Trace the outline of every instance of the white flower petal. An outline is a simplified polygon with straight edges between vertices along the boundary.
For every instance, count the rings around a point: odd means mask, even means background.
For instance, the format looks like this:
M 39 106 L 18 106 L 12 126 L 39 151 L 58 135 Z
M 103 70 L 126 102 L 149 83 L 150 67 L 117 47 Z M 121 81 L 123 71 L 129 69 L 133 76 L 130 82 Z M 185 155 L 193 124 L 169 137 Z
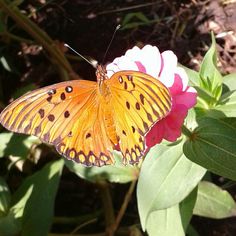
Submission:
M 163 67 L 161 73 L 160 78 L 159 78 L 162 83 L 168 87 L 170 87 L 173 85 L 174 81 L 174 76 L 177 66 L 177 58 L 175 54 L 172 51 L 168 50 L 169 51 L 165 51 L 161 54 L 163 61 Z
M 187 87 L 189 79 L 184 69 L 180 67 L 177 67 L 175 71 L 175 73 L 179 75 L 182 80 L 183 87 L 182 90 L 185 91 Z
M 188 90 L 187 88 L 186 92 L 191 93 L 197 93 L 196 89 L 192 87 L 188 87 Z
M 154 77 L 154 78 L 158 78 L 158 75 L 161 69 L 161 65 L 162 63 L 161 59 L 161 55 L 157 47 L 149 45 L 147 45 L 142 48 L 139 59 L 138 57 L 138 61 L 140 61 L 145 68 L 146 69 L 146 73 Z
M 135 46 L 133 48 L 126 51 L 125 56 L 134 61 L 138 60 L 137 59 L 137 57 L 139 57 L 141 49 L 139 47 Z
M 106 66 L 107 73 L 108 77 L 110 77 L 116 72 L 126 70 L 131 70 L 138 71 L 138 68 L 134 61 L 131 60 L 125 56 L 124 56 L 116 58 L 112 63 L 111 63 Z

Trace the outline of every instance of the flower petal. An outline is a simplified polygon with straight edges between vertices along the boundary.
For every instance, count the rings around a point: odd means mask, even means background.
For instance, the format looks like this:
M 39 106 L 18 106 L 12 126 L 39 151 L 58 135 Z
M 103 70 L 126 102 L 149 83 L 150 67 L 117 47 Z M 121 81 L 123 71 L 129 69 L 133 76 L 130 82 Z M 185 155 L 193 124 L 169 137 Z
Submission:
M 108 75 L 109 76 L 118 71 L 127 70 L 140 71 L 150 75 L 159 80 L 167 87 L 168 87 L 172 98 L 172 107 L 170 113 L 164 118 L 156 123 L 146 135 L 146 146 L 149 148 L 165 139 L 169 141 L 175 141 L 181 134 L 181 128 L 189 109 L 193 107 L 196 103 L 197 97 L 197 93 L 195 89 L 188 86 L 188 77 L 183 68 L 177 66 L 177 56 L 171 51 L 165 51 L 160 54 L 158 47 L 147 45 L 141 49 L 136 46 L 126 52 L 124 56 L 115 59 L 112 63 L 107 65 Z
M 174 77 L 175 71 L 177 67 L 177 58 L 175 54 L 171 51 L 164 51 L 161 55 L 163 60 L 163 64 L 161 68 L 162 68 L 159 78 L 159 79 L 165 86 L 170 87 L 173 85 L 174 81 Z
M 131 60 L 125 56 L 124 56 L 116 58 L 112 63 L 111 63 L 106 66 L 107 74 L 109 78 L 115 73 L 119 71 L 126 70 L 131 70 L 138 71 L 138 67 L 135 62 Z

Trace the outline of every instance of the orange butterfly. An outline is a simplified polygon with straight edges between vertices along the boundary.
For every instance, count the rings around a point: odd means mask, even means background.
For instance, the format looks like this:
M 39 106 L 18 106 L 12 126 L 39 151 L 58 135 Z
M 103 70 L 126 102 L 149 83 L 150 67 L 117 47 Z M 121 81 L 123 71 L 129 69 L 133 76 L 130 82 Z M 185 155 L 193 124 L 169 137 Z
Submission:
M 169 91 L 161 82 L 149 75 L 135 71 L 119 71 L 108 78 L 105 68 L 99 65 L 96 72 L 97 82 L 81 80 L 74 80 L 67 82 L 63 82 L 35 90 L 24 95 L 16 100 L 3 110 L 0 116 L 0 121 L 3 126 L 8 129 L 15 132 L 29 134 L 37 136 L 44 142 L 54 145 L 57 151 L 67 158 L 83 164 L 87 166 L 101 166 L 114 163 L 112 152 L 118 144 L 123 155 L 123 163 L 136 164 L 145 152 L 145 135 L 154 124 L 167 115 L 171 108 L 171 99 Z

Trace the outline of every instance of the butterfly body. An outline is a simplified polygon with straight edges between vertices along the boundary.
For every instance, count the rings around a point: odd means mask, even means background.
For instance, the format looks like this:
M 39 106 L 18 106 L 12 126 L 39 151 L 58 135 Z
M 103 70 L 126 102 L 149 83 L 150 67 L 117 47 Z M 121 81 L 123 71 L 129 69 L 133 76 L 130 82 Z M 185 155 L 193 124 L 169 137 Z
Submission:
M 103 66 L 98 66 L 96 73 L 97 77 L 97 82 L 81 80 L 75 80 L 64 82 L 41 88 L 26 94 L 16 100 L 3 110 L 0 116 L 0 121 L 3 126 L 12 131 L 34 135 L 38 137 L 44 142 L 54 145 L 58 152 L 67 158 L 83 164 L 87 166 L 103 166 L 114 162 L 112 152 L 118 145 L 123 155 L 123 162 L 133 164 L 137 163 L 145 151 L 145 135 L 154 124 L 167 115 L 171 108 L 171 98 L 168 89 L 160 82 L 156 79 L 144 73 L 133 71 L 121 71 L 116 73 L 109 79 Z

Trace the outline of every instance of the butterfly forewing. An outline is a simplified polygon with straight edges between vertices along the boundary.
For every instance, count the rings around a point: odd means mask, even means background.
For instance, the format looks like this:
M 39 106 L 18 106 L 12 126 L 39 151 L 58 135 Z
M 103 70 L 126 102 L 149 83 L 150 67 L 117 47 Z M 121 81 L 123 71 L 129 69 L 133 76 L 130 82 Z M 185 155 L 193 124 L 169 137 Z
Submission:
M 171 108 L 171 97 L 168 89 L 159 81 L 151 76 L 140 72 L 130 71 L 121 71 L 114 74 L 107 82 L 111 89 L 112 96 L 111 103 L 113 104 L 115 125 L 116 127 L 120 142 L 120 147 L 124 157 L 124 163 L 128 162 L 132 164 L 137 163 L 142 156 L 145 150 L 145 135 L 154 124 L 166 116 L 169 112 Z
M 106 124 L 104 118 L 104 111 L 101 102 L 99 102 L 97 82 L 83 81 L 75 81 L 64 82 L 33 91 L 19 98 L 9 105 L 0 115 L 0 121 L 3 126 L 8 129 L 15 132 L 28 134 L 32 134 L 38 137 L 43 141 L 54 145 L 59 153 L 63 154 L 67 158 L 83 164 L 89 166 L 93 165 L 100 166 L 113 163 L 113 158 L 111 153 L 113 145 L 106 133 Z

